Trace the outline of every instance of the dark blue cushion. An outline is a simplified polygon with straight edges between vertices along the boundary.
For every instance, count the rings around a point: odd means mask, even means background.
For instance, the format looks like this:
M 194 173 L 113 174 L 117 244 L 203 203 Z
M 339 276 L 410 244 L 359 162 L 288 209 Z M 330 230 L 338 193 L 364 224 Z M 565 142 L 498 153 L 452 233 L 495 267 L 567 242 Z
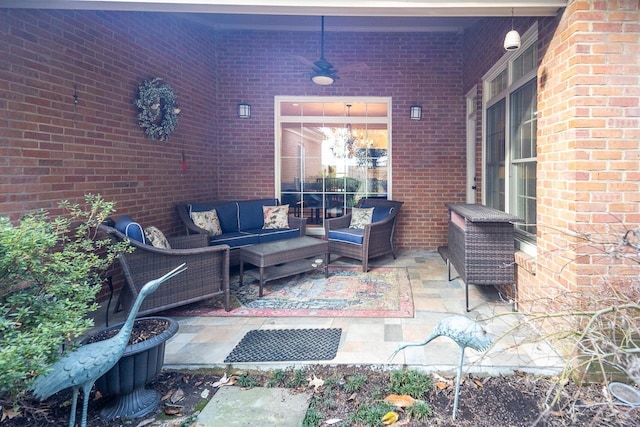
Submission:
M 146 244 L 143 228 L 130 217 L 127 215 L 122 215 L 117 219 L 115 226 L 116 229 L 131 239 L 135 240 L 144 244 Z
M 335 240 L 357 244 L 361 245 L 363 242 L 364 233 L 364 229 L 354 229 L 347 228 L 343 229 L 330 230 L 328 236 L 329 240 Z
M 236 203 L 232 202 L 227 204 L 219 205 L 216 208 L 217 213 L 223 234 L 228 233 L 239 232 L 238 221 L 238 211 Z
M 238 218 L 239 230 L 242 231 L 257 229 L 263 227 L 264 223 L 263 206 L 277 206 L 277 199 L 256 199 L 258 200 L 237 201 L 238 211 Z
M 379 207 L 374 207 L 374 210 L 372 216 L 372 222 L 376 222 L 380 221 L 384 219 L 392 212 L 393 208 L 394 207 L 388 206 L 390 207 L 383 207 L 377 206 Z
M 189 205 L 190 212 L 198 212 L 209 211 L 215 209 L 220 223 L 221 229 L 223 233 L 238 232 L 238 214 L 236 202 L 230 202 L 221 204 L 207 203 L 193 204 Z
M 260 239 L 258 235 L 250 234 L 239 232 L 230 232 L 218 236 L 214 236 L 210 237 L 210 245 L 226 244 L 230 247 L 233 248 L 260 243 Z

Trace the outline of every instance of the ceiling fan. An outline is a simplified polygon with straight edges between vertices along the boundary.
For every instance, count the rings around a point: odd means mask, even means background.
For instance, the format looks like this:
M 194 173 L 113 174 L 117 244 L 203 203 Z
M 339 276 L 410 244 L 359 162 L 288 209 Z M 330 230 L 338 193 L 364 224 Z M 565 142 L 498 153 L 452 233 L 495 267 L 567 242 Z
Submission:
M 320 57 L 317 61 L 313 62 L 301 56 L 295 56 L 299 61 L 312 67 L 311 81 L 316 84 L 325 86 L 330 85 L 340 78 L 337 74 L 338 70 L 328 61 L 324 58 L 324 15 L 321 18 L 321 34 Z M 368 69 L 368 66 L 364 63 L 354 63 L 341 68 L 346 72 L 353 71 L 359 71 Z
M 321 18 L 321 52 L 320 59 L 313 63 L 313 72 L 311 79 L 315 84 L 322 85 L 330 85 L 336 81 L 339 77 L 337 75 L 338 70 L 329 62 L 324 57 L 324 15 Z

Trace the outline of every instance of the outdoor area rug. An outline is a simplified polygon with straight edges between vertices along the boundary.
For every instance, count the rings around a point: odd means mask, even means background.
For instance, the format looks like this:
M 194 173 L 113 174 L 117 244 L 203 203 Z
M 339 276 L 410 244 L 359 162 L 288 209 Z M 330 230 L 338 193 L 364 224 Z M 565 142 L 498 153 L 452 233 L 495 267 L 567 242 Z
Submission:
M 363 273 L 361 267 L 329 267 L 329 278 L 325 278 L 321 269 L 265 283 L 263 297 L 258 297 L 259 286 L 256 280 L 245 274 L 244 286 L 240 287 L 238 276 L 230 278 L 231 298 L 231 309 L 228 313 L 224 310 L 222 298 L 218 297 L 165 311 L 164 314 L 170 316 L 221 316 L 280 317 L 357 317 L 392 318 L 413 317 L 414 308 L 409 276 L 406 268 L 372 268 L 368 273 Z
M 270 330 L 252 330 L 247 333 L 240 342 L 225 359 L 224 362 L 253 362 L 286 361 L 329 360 L 335 358 L 340 341 L 341 333 L 341 328 L 331 328 L 329 329 L 292 329 Z

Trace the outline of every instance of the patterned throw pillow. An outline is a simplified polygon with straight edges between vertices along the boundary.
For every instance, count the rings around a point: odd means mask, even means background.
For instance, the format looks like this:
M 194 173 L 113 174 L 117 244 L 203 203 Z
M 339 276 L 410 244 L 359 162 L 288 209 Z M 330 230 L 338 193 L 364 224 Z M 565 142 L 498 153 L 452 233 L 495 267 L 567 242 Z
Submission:
M 190 212 L 190 216 L 195 225 L 207 231 L 210 236 L 217 236 L 222 234 L 222 231 L 219 219 L 217 213 L 215 209 L 209 211 L 195 212 Z
M 349 228 L 356 229 L 364 229 L 365 225 L 371 224 L 373 212 L 374 208 L 352 208 L 352 215 L 350 223 Z
M 289 228 L 288 217 L 289 206 L 287 203 L 286 205 L 274 206 L 263 206 L 263 212 L 264 222 L 263 229 L 284 229 Z
M 149 226 L 144 229 L 144 233 L 147 240 L 153 246 L 157 248 L 167 249 L 171 249 L 170 245 L 163 233 L 157 228 L 153 226 Z

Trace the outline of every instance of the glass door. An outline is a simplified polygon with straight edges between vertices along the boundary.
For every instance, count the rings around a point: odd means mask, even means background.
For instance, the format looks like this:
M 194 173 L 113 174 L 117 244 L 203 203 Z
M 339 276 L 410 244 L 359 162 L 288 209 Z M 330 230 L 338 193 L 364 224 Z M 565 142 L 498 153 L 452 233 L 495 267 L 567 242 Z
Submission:
M 279 197 L 283 204 L 289 204 L 291 213 L 306 218 L 310 234 L 321 233 L 325 219 L 345 215 L 362 197 L 389 197 L 390 162 L 389 119 L 388 114 L 390 102 L 374 101 L 322 99 L 312 101 L 287 99 L 276 101 L 277 111 L 281 111 L 278 119 L 279 139 L 276 159 L 277 185 L 280 191 Z

